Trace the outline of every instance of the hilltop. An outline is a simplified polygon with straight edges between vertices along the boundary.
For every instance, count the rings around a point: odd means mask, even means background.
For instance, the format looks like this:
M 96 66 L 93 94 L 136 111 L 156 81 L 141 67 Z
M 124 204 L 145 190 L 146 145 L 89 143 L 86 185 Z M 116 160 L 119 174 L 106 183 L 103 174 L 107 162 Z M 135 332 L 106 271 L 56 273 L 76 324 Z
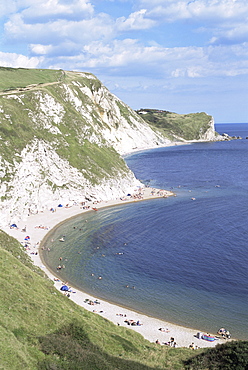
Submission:
M 216 132 L 214 135 L 214 124 L 213 117 L 203 112 L 198 113 L 180 114 L 163 110 L 151 109 L 141 109 L 136 112 L 143 117 L 143 119 L 152 126 L 157 128 L 161 133 L 172 140 L 198 141 L 210 141 L 214 139 L 217 139 L 218 135 Z

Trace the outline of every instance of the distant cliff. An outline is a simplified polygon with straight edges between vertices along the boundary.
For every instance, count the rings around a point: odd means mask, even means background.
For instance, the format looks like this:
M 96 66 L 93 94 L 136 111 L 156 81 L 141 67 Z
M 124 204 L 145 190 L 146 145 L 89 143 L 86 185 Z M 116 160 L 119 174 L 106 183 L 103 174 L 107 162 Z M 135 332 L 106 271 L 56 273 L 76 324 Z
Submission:
M 173 141 L 211 141 L 222 140 L 218 133 L 215 132 L 214 121 L 212 116 L 208 115 L 204 112 L 198 113 L 183 114 L 179 114 L 167 111 L 154 109 L 141 109 L 137 111 L 137 112 L 145 121 L 155 128 L 162 134 L 169 138 Z
M 180 131 L 166 130 L 143 119 L 146 115 L 134 111 L 114 95 L 92 74 L 57 70 L 39 70 L 0 68 L 0 176 L 1 180 L 0 189 L 0 226 L 57 204 L 79 202 L 89 199 L 107 200 L 118 197 L 140 185 L 138 181 L 126 165 L 121 155 L 134 151 L 167 145 L 176 140 L 185 141 L 185 135 L 181 135 Z M 209 127 L 205 124 L 197 127 L 198 136 L 194 135 L 197 140 L 213 140 L 214 127 L 212 118 L 207 115 Z

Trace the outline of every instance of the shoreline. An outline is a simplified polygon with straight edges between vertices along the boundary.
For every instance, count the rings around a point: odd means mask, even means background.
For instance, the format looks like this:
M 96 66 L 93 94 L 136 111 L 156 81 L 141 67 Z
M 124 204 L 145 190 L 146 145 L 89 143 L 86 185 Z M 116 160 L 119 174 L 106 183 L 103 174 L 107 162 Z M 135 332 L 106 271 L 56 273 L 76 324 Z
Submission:
M 146 315 L 110 302 L 105 301 L 82 291 L 76 288 L 70 287 L 72 291 L 70 294 L 70 299 L 85 309 L 100 315 L 117 325 L 123 326 L 139 332 L 143 337 L 151 342 L 156 342 L 157 340 L 162 344 L 169 343 L 173 337 L 177 347 L 188 347 L 193 343 L 196 348 L 213 347 L 218 344 L 227 342 L 221 338 L 212 342 L 203 339 L 197 338 L 197 334 L 202 331 L 192 328 L 188 328 Z M 118 199 L 106 201 L 102 201 L 96 204 L 92 202 L 88 202 L 89 209 L 84 209 L 79 204 L 68 207 L 57 207 L 55 213 L 50 210 L 46 210 L 37 214 L 29 216 L 26 221 L 20 221 L 17 229 L 11 229 L 6 227 L 2 230 L 16 239 L 24 246 L 26 242 L 24 240 L 27 235 L 30 236 L 27 252 L 33 263 L 44 271 L 49 278 L 53 280 L 55 288 L 64 293 L 60 289 L 63 284 L 53 272 L 45 265 L 39 250 L 46 241 L 50 233 L 55 227 L 69 219 L 86 212 L 91 211 L 93 207 L 100 208 L 109 207 L 124 204 L 160 198 L 165 198 L 176 195 L 169 191 L 145 187 L 142 190 L 142 196 L 135 198 Z M 143 324 L 139 326 L 134 326 L 127 323 L 126 320 L 138 321 Z M 100 304 L 93 302 L 100 301 Z M 26 228 L 25 232 L 22 230 Z M 161 328 L 165 330 L 158 330 Z

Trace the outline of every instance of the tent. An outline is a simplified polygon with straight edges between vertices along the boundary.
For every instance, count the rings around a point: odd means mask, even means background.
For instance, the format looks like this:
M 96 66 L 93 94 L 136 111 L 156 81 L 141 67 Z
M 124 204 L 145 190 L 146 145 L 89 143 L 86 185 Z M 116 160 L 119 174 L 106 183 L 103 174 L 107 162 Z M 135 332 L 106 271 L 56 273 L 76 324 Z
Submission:
M 59 289 L 62 291 L 69 291 L 69 287 L 65 285 L 64 285 Z
M 11 228 L 17 228 L 17 226 L 14 222 L 10 227 Z
M 30 240 L 30 236 L 26 236 L 24 239 L 25 241 Z

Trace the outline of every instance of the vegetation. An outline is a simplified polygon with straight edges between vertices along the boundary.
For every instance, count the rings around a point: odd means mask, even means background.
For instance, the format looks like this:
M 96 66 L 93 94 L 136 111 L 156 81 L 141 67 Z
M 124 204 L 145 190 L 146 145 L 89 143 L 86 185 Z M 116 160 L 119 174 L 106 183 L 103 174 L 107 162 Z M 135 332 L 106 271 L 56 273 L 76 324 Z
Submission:
M 49 83 L 56 82 L 63 80 L 64 75 L 64 71 L 60 70 L 35 69 L 16 68 L 4 67 L 0 67 L 0 91 L 6 91 L 20 88 L 24 88 L 30 85 Z
M 248 369 L 248 341 L 240 341 L 238 342 L 232 342 L 226 343 L 222 345 L 218 345 L 214 348 L 208 350 L 186 361 L 185 364 L 187 370 L 241 370 Z
M 199 113 L 183 114 L 179 114 L 167 111 L 162 110 L 148 109 L 141 109 L 136 112 L 146 121 L 146 122 L 155 127 L 166 136 L 171 138 L 180 137 L 186 140 L 196 140 L 200 139 L 200 136 L 206 132 L 209 128 L 209 123 L 212 117 L 203 112 Z

